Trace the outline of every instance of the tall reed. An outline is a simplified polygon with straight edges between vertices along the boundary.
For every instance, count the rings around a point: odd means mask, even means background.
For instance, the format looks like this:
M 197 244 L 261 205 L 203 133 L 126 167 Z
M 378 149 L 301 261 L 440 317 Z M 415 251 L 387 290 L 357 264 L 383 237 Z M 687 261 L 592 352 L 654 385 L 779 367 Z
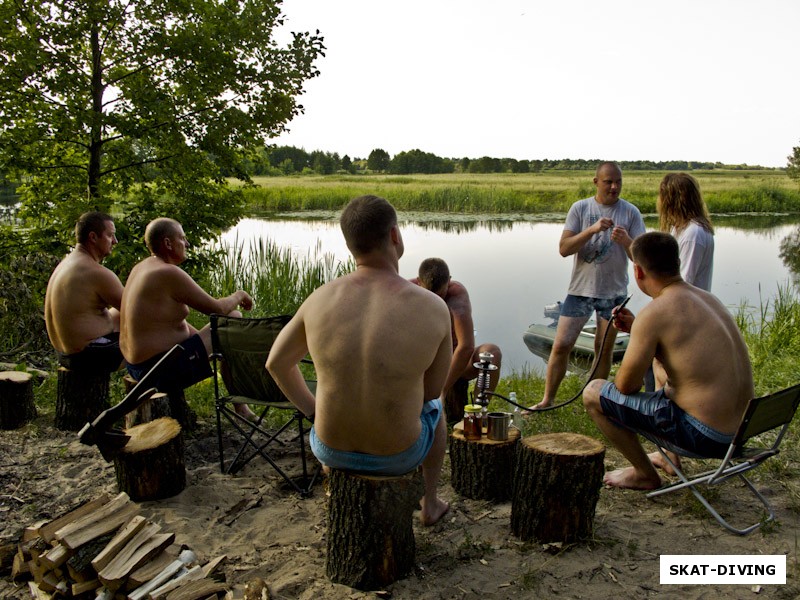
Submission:
M 236 239 L 231 243 L 219 241 L 212 245 L 211 249 L 218 257 L 218 266 L 209 273 L 208 289 L 211 294 L 218 297 L 230 294 L 239 289 L 243 289 L 253 297 L 254 305 L 250 317 L 284 314 L 294 314 L 304 300 L 318 287 L 352 270 L 354 266 L 351 261 L 343 263 L 336 260 L 332 254 L 321 252 L 320 242 L 304 256 L 297 255 L 289 247 L 281 247 L 268 238 L 253 239 L 247 246 Z

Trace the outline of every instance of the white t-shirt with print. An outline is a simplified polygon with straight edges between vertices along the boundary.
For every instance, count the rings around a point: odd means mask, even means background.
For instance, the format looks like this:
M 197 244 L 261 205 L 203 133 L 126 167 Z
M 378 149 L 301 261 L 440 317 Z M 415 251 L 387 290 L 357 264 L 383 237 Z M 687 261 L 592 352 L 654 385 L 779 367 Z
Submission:
M 681 265 L 680 270 L 682 278 L 687 282 L 706 291 L 710 291 L 713 273 L 714 235 L 692 220 L 686 227 L 679 231 L 672 229 L 672 234 L 678 241 Z

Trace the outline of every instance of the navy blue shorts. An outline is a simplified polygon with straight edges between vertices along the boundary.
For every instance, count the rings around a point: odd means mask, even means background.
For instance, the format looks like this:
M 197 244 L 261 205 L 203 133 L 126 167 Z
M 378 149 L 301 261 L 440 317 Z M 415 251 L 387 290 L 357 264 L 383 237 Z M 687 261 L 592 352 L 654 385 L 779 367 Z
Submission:
M 58 361 L 60 365 L 70 370 L 91 373 L 110 373 L 119 369 L 124 361 L 119 345 L 119 332 L 111 332 L 92 341 L 81 351 L 70 354 L 57 353 Z
M 153 382 L 152 386 L 165 393 L 182 390 L 198 382 L 208 378 L 213 374 L 208 355 L 202 340 L 199 335 L 196 334 L 180 343 L 185 351 L 171 366 L 169 370 Z M 128 364 L 127 369 L 130 375 L 138 381 L 165 355 L 166 350 L 138 364 Z
M 611 313 L 614 308 L 622 304 L 625 300 L 625 296 L 620 296 L 610 299 L 577 296 L 569 294 L 561 305 L 560 312 L 561 316 L 581 318 L 589 318 L 593 312 L 596 312 L 599 318 L 607 321 L 611 321 Z
M 733 436 L 720 433 L 684 411 L 667 397 L 663 389 L 652 392 L 640 392 L 630 395 L 622 394 L 612 382 L 605 382 L 600 393 L 600 404 L 604 415 L 620 426 L 641 434 L 649 439 L 656 438 L 659 444 L 679 454 L 708 458 L 723 458 L 728 450 Z

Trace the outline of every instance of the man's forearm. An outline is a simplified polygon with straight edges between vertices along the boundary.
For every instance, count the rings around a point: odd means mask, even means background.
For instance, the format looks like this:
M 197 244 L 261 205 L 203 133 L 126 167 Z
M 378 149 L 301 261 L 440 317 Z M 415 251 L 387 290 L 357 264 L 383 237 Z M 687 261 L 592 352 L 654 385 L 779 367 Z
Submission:
M 310 416 L 314 415 L 316 408 L 316 400 L 306 384 L 299 367 L 295 366 L 288 369 L 277 367 L 271 365 L 269 369 L 271 375 L 280 388 L 292 404 L 306 416 Z

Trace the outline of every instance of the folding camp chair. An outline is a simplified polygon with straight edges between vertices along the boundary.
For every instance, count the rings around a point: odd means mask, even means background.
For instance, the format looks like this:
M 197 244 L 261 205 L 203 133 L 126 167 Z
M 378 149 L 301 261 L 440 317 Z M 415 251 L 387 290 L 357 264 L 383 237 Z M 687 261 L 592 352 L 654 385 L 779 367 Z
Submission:
M 657 445 L 659 451 L 675 471 L 680 481 L 653 491 L 647 494 L 649 498 L 687 487 L 723 527 L 737 534 L 746 535 L 765 523 L 774 520 L 774 511 L 770 504 L 745 476 L 745 472 L 754 469 L 769 458 L 778 454 L 780 444 L 800 403 L 800 384 L 788 388 L 750 401 L 726 454 L 717 468 L 699 474 L 690 479 L 673 462 L 662 448 L 666 448 L 680 455 L 692 458 L 706 458 L 681 449 L 653 435 L 639 432 L 645 437 Z M 733 477 L 738 477 L 762 504 L 768 513 L 767 517 L 747 527 L 740 529 L 733 526 L 720 515 L 698 489 L 699 485 L 713 485 L 722 483 Z M 771 444 L 756 437 L 770 431 L 776 434 Z
M 292 317 L 286 315 L 266 318 L 240 318 L 211 314 L 212 349 L 215 377 L 215 399 L 220 465 L 222 471 L 229 474 L 235 473 L 257 456 L 263 457 L 283 478 L 289 485 L 303 497 L 310 495 L 312 487 L 320 471 L 320 466 L 309 478 L 305 435 L 310 430 L 304 425 L 305 416 L 291 404 L 271 377 L 265 367 L 266 359 L 278 334 Z M 297 441 L 302 469 L 302 477 L 293 479 L 278 465 L 269 451 L 277 445 L 286 445 L 279 436 L 293 425 L 297 425 Z M 223 449 L 222 424 L 223 415 L 242 437 L 234 458 L 226 468 Z M 291 412 L 289 419 L 275 432 L 268 431 L 261 425 L 270 409 Z M 244 403 L 261 407 L 256 421 L 252 422 L 236 413 L 232 403 Z M 229 394 L 221 393 L 217 375 L 221 373 Z M 315 382 L 307 381 L 311 390 L 315 392 Z

